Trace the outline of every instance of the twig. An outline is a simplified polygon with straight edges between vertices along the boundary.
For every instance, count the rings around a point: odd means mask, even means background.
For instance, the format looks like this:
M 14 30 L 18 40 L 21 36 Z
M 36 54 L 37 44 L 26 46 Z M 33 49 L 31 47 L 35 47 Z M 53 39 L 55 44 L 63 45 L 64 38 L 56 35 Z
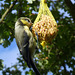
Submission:
M 14 0 L 13 5 L 12 3 L 2 16 L 0 21 L 0 25 L 1 24 L 6 16 L 14 6 L 16 4 L 17 0 Z

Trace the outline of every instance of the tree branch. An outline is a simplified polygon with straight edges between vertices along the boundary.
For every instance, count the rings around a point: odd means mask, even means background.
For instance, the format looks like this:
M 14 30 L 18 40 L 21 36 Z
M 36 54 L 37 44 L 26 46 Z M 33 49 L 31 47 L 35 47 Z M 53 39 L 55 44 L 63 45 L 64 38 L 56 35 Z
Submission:
M 1 24 L 6 16 L 11 10 L 14 6 L 16 4 L 17 0 L 14 0 L 13 5 L 12 3 L 2 16 L 0 21 L 0 25 Z
M 75 4 L 71 4 L 73 3 L 69 0 L 65 0 L 66 5 L 67 5 L 70 10 L 70 12 L 73 18 L 75 24 Z
M 19 5 L 20 7 L 18 9 L 18 16 L 17 14 L 18 18 L 21 16 L 22 16 L 22 0 L 19 0 Z

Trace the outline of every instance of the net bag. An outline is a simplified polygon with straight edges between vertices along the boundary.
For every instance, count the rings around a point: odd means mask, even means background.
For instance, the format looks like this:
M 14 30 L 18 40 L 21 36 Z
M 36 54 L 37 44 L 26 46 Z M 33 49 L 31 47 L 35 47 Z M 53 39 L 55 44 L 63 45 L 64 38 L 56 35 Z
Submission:
M 39 13 L 38 13 L 37 17 L 34 22 L 32 30 L 32 32 L 35 38 L 37 39 L 37 37 L 36 32 L 38 35 L 38 40 L 41 42 L 46 41 L 44 42 L 50 43 L 51 43 L 51 42 L 55 37 L 57 34 L 57 24 L 53 16 L 48 7 L 46 2 L 44 1 L 46 0 L 41 0 L 40 3 Z

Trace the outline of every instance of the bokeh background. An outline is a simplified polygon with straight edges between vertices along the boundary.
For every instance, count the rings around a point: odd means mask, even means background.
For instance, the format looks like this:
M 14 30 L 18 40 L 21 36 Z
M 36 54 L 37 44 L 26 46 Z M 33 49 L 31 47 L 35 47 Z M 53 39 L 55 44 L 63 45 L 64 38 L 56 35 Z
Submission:
M 58 25 L 58 29 L 59 29 L 58 33 L 56 37 L 49 46 L 44 49 L 39 45 L 40 49 L 41 50 L 36 51 L 36 53 L 34 57 L 34 61 L 41 74 L 42 75 L 74 75 L 75 73 L 75 30 L 75 1 L 73 0 L 47 0 L 47 2 L 48 6 L 52 13 Z M 2 15 L 4 14 L 11 4 L 13 4 L 13 1 L 17 1 L 14 4 L 13 8 L 11 9 L 2 21 L 2 22 L 0 21 L 0 71 L 0 75 L 35 75 L 35 74 L 32 68 L 30 70 L 27 66 L 27 65 L 22 58 L 17 47 L 14 36 L 14 28 L 16 20 L 20 17 L 24 17 L 22 16 L 29 17 L 33 23 L 38 13 L 40 0 L 36 0 L 30 4 L 29 4 L 27 0 L 0 0 L 0 20 L 1 20 L 2 19 Z

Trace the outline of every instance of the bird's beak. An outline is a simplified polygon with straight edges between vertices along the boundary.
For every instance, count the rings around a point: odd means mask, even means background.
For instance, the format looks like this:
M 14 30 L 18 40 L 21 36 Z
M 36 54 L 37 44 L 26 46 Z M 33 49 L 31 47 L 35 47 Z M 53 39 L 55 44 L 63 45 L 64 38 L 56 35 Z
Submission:
M 33 22 L 29 23 L 29 27 L 30 27 L 34 24 L 32 23 Z

